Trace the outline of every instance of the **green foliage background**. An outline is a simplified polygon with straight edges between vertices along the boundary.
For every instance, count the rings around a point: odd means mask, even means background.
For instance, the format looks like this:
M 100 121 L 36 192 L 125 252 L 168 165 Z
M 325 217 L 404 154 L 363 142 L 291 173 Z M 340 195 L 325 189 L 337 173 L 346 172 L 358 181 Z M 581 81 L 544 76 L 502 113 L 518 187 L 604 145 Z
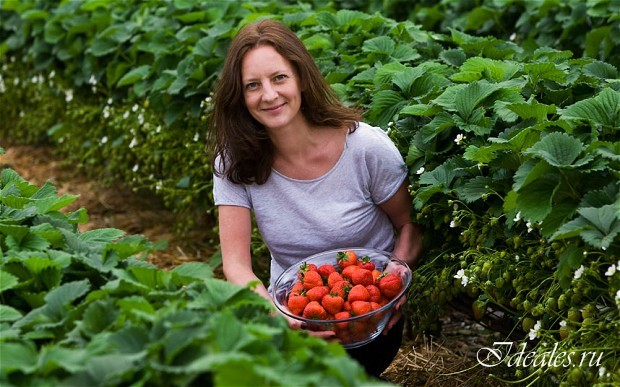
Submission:
M 605 354 L 598 366 L 566 367 L 525 367 L 511 376 L 546 383 L 620 382 L 618 367 L 620 284 L 619 238 L 620 228 L 620 140 L 620 82 L 618 78 L 618 4 L 613 1 L 388 1 L 283 2 L 103 1 L 91 0 L 64 2 L 3 2 L 0 14 L 0 115 L 0 136 L 11 143 L 47 141 L 94 176 L 124 180 L 136 189 L 156 192 L 189 222 L 204 214 L 215 215 L 211 197 L 211 172 L 203 148 L 212 87 L 230 40 L 240 26 L 264 16 L 281 20 L 299 34 L 326 77 L 345 102 L 361 104 L 366 110 L 365 120 L 387 130 L 407 161 L 415 210 L 412 216 L 428 230 L 424 260 L 416 270 L 410 301 L 414 326 L 419 332 L 433 332 L 447 302 L 469 302 L 479 315 L 499 310 L 531 349 L 541 353 L 558 342 L 562 351 L 600 351 Z M 265 249 L 258 238 L 253 249 L 258 257 Z

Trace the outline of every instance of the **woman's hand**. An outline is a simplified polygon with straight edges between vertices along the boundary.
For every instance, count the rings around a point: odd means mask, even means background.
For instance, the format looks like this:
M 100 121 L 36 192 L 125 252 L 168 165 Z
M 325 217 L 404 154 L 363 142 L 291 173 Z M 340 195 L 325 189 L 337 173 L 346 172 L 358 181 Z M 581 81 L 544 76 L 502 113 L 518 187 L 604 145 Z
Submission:
M 393 312 L 388 322 L 382 332 L 383 335 L 387 335 L 388 331 L 401 319 L 404 314 L 404 305 L 406 305 L 407 298 L 404 294 L 398 301 L 395 305 Z

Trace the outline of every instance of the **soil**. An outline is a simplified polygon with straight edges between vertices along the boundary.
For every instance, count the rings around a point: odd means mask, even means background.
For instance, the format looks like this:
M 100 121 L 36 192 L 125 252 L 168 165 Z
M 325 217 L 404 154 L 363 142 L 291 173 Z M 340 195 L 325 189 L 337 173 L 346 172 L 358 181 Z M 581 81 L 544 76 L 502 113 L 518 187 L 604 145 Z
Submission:
M 120 229 L 130 234 L 141 234 L 153 241 L 168 240 L 168 247 L 151 255 L 148 260 L 163 269 L 169 269 L 185 262 L 207 260 L 214 251 L 208 230 L 201 226 L 180 235 L 174 231 L 175 214 L 166 209 L 159 199 L 142 193 L 138 194 L 120 183 L 105 185 L 101 181 L 90 179 L 76 168 L 54 154 L 53 148 L 45 146 L 7 146 L 0 138 L 0 144 L 5 147 L 6 154 L 0 156 L 0 168 L 12 167 L 25 179 L 39 186 L 49 179 L 56 187 L 59 194 L 72 194 L 80 196 L 67 210 L 72 211 L 84 207 L 89 213 L 89 221 L 80 226 L 81 231 L 109 227 Z M 487 329 L 475 321 L 467 314 L 454 308 L 442 318 L 442 329 L 440 337 L 414 336 L 406 329 L 405 338 L 397 356 L 382 376 L 388 381 L 401 386 L 459 386 L 484 384 L 488 386 L 500 384 L 490 377 L 488 370 L 477 363 L 476 352 L 480 348 L 502 340 L 498 333 Z

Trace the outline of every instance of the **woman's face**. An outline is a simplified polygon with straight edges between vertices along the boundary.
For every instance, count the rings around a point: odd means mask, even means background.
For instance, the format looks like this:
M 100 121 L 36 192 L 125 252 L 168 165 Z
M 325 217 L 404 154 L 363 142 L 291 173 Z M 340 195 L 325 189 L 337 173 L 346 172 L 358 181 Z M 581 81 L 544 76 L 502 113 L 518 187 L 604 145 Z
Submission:
M 251 115 L 268 129 L 272 130 L 289 127 L 304 119 L 301 110 L 301 91 L 296 71 L 290 62 L 283 57 L 271 46 L 259 46 L 247 52 L 242 61 L 242 80 L 245 104 Z

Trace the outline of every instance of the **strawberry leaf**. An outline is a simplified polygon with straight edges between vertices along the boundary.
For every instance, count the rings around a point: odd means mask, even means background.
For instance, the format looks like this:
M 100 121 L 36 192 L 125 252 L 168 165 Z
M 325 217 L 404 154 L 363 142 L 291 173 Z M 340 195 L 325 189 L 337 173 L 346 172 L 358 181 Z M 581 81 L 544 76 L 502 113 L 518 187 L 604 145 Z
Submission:
M 551 165 L 561 168 L 574 168 L 582 166 L 590 162 L 594 158 L 590 153 L 582 158 L 578 158 L 585 149 L 584 145 L 580 140 L 565 133 L 554 132 L 545 136 L 537 143 L 522 153 L 543 159 Z
M 616 91 L 611 88 L 604 88 L 597 96 L 580 101 L 564 109 L 560 110 L 560 116 L 565 119 L 570 120 L 583 120 L 588 121 L 592 125 L 616 128 L 620 125 L 620 92 Z
M 532 223 L 542 221 L 552 211 L 552 200 L 555 193 L 560 185 L 559 180 L 555 175 L 546 175 L 532 182 L 518 191 L 517 203 L 517 207 L 522 214 L 524 219 L 531 221 Z

